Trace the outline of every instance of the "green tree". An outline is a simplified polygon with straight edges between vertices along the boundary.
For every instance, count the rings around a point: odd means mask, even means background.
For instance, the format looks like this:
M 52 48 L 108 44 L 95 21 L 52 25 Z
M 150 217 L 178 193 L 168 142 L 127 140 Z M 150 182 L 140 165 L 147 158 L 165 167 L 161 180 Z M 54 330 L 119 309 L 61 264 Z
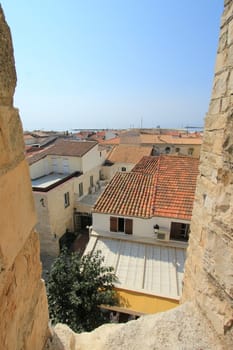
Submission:
M 91 331 L 102 324 L 109 321 L 104 312 L 98 307 L 102 304 L 113 305 L 118 305 L 118 298 L 112 284 L 117 281 L 112 267 L 103 266 L 103 258 L 100 251 L 93 254 L 89 254 L 82 256 L 77 252 L 69 252 L 65 247 L 52 266 L 47 283 L 47 290 L 50 316 L 52 323 L 65 323 L 71 327 L 75 332 Z

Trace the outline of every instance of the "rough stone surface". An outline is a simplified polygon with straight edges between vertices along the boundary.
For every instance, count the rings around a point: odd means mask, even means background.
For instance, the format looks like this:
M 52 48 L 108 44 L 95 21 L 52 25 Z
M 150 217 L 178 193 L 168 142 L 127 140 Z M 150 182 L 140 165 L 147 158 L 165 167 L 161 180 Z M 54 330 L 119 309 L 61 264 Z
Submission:
M 0 105 L 9 106 L 13 106 L 13 97 L 16 85 L 16 74 L 14 61 L 13 48 L 10 30 L 5 20 L 4 13 L 0 4 Z
M 191 226 L 191 234 L 184 282 L 183 301 L 194 300 L 196 304 L 210 321 L 214 327 L 217 334 L 223 338 L 226 347 L 233 348 L 233 199 L 233 102 L 232 98 L 233 88 L 233 62 L 232 58 L 233 50 L 233 1 L 225 1 L 225 7 L 222 20 L 216 69 L 212 96 L 209 111 L 206 117 L 204 137 L 200 162 L 200 174 L 197 184 L 197 189 Z
M 48 327 L 48 309 L 44 283 L 41 279 L 41 264 L 39 258 L 39 241 L 34 229 L 36 218 L 27 162 L 24 159 L 24 148 L 22 128 L 18 112 L 12 105 L 16 79 L 12 43 L 9 29 L 0 6 L 0 190 L 1 206 L 0 225 L 1 229 L 0 238 L 0 313 L 1 317 L 0 326 L 0 349 L 9 350 L 42 350 L 49 334 Z
M 67 326 L 59 324 L 55 327 L 53 340 L 48 345 L 46 350 L 105 350 L 109 349 L 114 350 L 168 350 L 198 350 L 202 349 L 208 350 L 213 349 L 217 350 L 224 349 L 224 346 L 219 339 L 217 339 L 210 324 L 209 324 L 192 304 L 187 303 L 175 309 L 162 313 L 142 317 L 135 321 L 131 321 L 126 324 L 114 324 L 104 325 L 89 333 L 76 334 L 70 330 Z

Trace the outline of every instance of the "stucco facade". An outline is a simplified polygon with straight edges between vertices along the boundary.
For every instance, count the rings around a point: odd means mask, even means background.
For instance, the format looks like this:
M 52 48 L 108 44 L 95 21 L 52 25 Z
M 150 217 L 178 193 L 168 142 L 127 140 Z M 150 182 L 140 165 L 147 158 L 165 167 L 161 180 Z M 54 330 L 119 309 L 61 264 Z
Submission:
M 133 220 L 132 227 L 132 236 L 144 238 L 156 239 L 157 235 L 156 237 L 154 230 L 154 226 L 157 225 L 159 226 L 159 232 L 165 233 L 164 240 L 170 240 L 171 224 L 176 223 L 190 224 L 190 220 L 186 220 L 171 218 L 159 217 L 145 218 L 145 219 L 137 217 L 132 217 L 126 216 L 97 213 L 93 212 L 93 230 L 97 232 L 110 232 L 110 217 L 113 217 Z M 125 232 L 118 232 L 119 235 L 125 235 Z
M 90 215 L 91 211 L 91 207 L 87 208 L 79 205 L 81 199 L 91 193 L 95 193 L 99 187 L 98 182 L 101 176 L 101 166 L 105 159 L 106 155 L 106 151 L 99 151 L 97 144 L 92 142 L 75 142 L 67 140 L 58 142 L 58 147 L 56 147 L 41 151 L 45 153 L 38 155 L 39 159 L 32 159 L 30 162 L 30 174 L 32 183 L 34 199 L 37 215 L 37 222 L 36 229 L 40 236 L 42 260 L 48 270 L 50 264 L 44 263 L 49 256 L 49 259 L 58 255 L 60 246 L 60 238 L 67 232 L 74 232 L 77 228 L 74 212 L 79 212 Z M 79 151 L 80 147 L 88 150 L 83 154 Z M 75 157 L 74 153 L 81 153 Z

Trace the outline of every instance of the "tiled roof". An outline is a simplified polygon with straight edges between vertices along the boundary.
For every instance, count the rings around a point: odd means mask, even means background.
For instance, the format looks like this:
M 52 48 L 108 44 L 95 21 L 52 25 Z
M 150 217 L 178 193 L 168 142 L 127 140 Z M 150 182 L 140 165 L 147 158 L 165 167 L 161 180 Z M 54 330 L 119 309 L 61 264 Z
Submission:
M 106 140 L 100 140 L 99 142 L 104 145 L 104 144 L 107 145 L 116 145 L 120 143 L 120 138 L 118 137 L 114 137 L 114 138 Z
M 197 136 L 192 137 L 181 135 L 181 137 L 174 136 L 170 135 L 162 135 L 142 134 L 140 135 L 141 143 L 144 144 L 161 144 L 188 145 L 201 145 L 202 143 L 202 138 L 200 137 L 195 137 Z
M 154 204 L 153 202 L 154 211 L 153 216 L 158 216 L 180 218 L 190 220 L 191 218 L 196 186 L 196 181 L 198 173 L 198 167 L 199 163 L 198 159 L 195 159 L 187 157 L 161 156 L 159 158 L 159 162 L 157 170 L 157 176 L 156 189 L 154 197 Z
M 158 168 L 158 161 L 159 157 L 152 156 L 150 157 L 144 156 L 135 166 L 132 170 L 133 172 L 137 172 L 147 174 L 152 174 L 150 175 L 156 174 L 156 172 Z M 161 155 L 160 158 L 162 157 Z
M 167 156 L 163 155 L 158 157 L 143 157 L 141 160 L 130 173 L 117 173 L 114 177 L 97 202 L 94 208 L 95 212 L 109 213 L 114 214 L 128 216 L 134 216 L 148 218 L 153 216 L 170 217 L 179 219 L 190 220 L 191 218 L 197 178 L 199 161 L 195 159 L 187 157 Z
M 26 158 L 28 162 L 29 165 L 31 165 L 44 158 L 45 156 L 46 158 L 47 153 L 47 147 L 46 149 L 39 149 L 41 148 L 37 149 L 37 150 L 32 152 L 26 153 Z M 49 147 L 48 148 L 53 147 L 51 146 Z
M 153 192 L 154 186 L 153 175 L 148 175 L 137 173 L 117 173 L 110 182 L 107 187 L 99 198 L 94 208 L 94 212 L 110 213 L 119 215 L 130 216 L 136 216 L 143 217 L 147 218 L 151 216 L 151 211 L 153 200 Z
M 30 165 L 43 158 L 48 155 L 67 156 L 72 156 L 81 157 L 87 153 L 90 150 L 97 145 L 97 142 L 89 141 L 78 141 L 70 140 L 58 139 L 54 144 L 47 148 L 37 152 L 31 155 L 28 155 L 27 159 Z
M 152 146 L 148 146 L 132 145 L 123 144 L 121 145 L 115 146 L 113 150 L 109 154 L 107 159 L 113 163 L 128 163 L 135 164 L 139 162 L 143 156 L 148 156 L 151 154 L 152 150 Z
M 54 145 L 54 146 L 49 149 L 47 154 L 51 155 L 70 156 L 76 156 L 80 157 L 87 153 L 90 150 L 97 145 L 97 142 L 91 141 L 82 141 L 58 139 Z

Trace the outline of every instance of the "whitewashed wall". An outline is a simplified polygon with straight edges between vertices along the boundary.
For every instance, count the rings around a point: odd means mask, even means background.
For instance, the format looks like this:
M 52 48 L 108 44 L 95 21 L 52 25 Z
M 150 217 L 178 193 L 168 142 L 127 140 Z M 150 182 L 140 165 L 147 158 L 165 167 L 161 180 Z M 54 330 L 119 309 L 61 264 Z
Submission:
M 49 164 L 47 158 L 44 158 L 42 159 L 31 165 L 30 165 L 29 169 L 30 171 L 30 175 L 31 179 L 35 179 L 45 175 L 47 175 L 51 172 L 50 169 Z
M 103 164 L 106 158 L 106 151 L 101 150 L 101 152 L 98 148 L 98 145 L 97 145 L 94 147 L 82 157 L 82 170 L 84 173 L 91 170 L 92 169 Z
M 154 237 L 154 231 L 153 226 L 157 224 L 160 226 L 160 231 L 170 233 L 171 222 L 175 222 L 190 223 L 190 221 L 170 218 L 155 217 L 148 219 L 141 219 L 141 218 L 112 215 L 107 214 L 93 213 L 93 230 L 97 232 L 102 231 L 110 232 L 110 216 L 114 216 L 119 217 L 128 218 L 133 220 L 133 235 L 140 237 L 150 238 Z M 121 234 L 123 233 L 118 233 Z

